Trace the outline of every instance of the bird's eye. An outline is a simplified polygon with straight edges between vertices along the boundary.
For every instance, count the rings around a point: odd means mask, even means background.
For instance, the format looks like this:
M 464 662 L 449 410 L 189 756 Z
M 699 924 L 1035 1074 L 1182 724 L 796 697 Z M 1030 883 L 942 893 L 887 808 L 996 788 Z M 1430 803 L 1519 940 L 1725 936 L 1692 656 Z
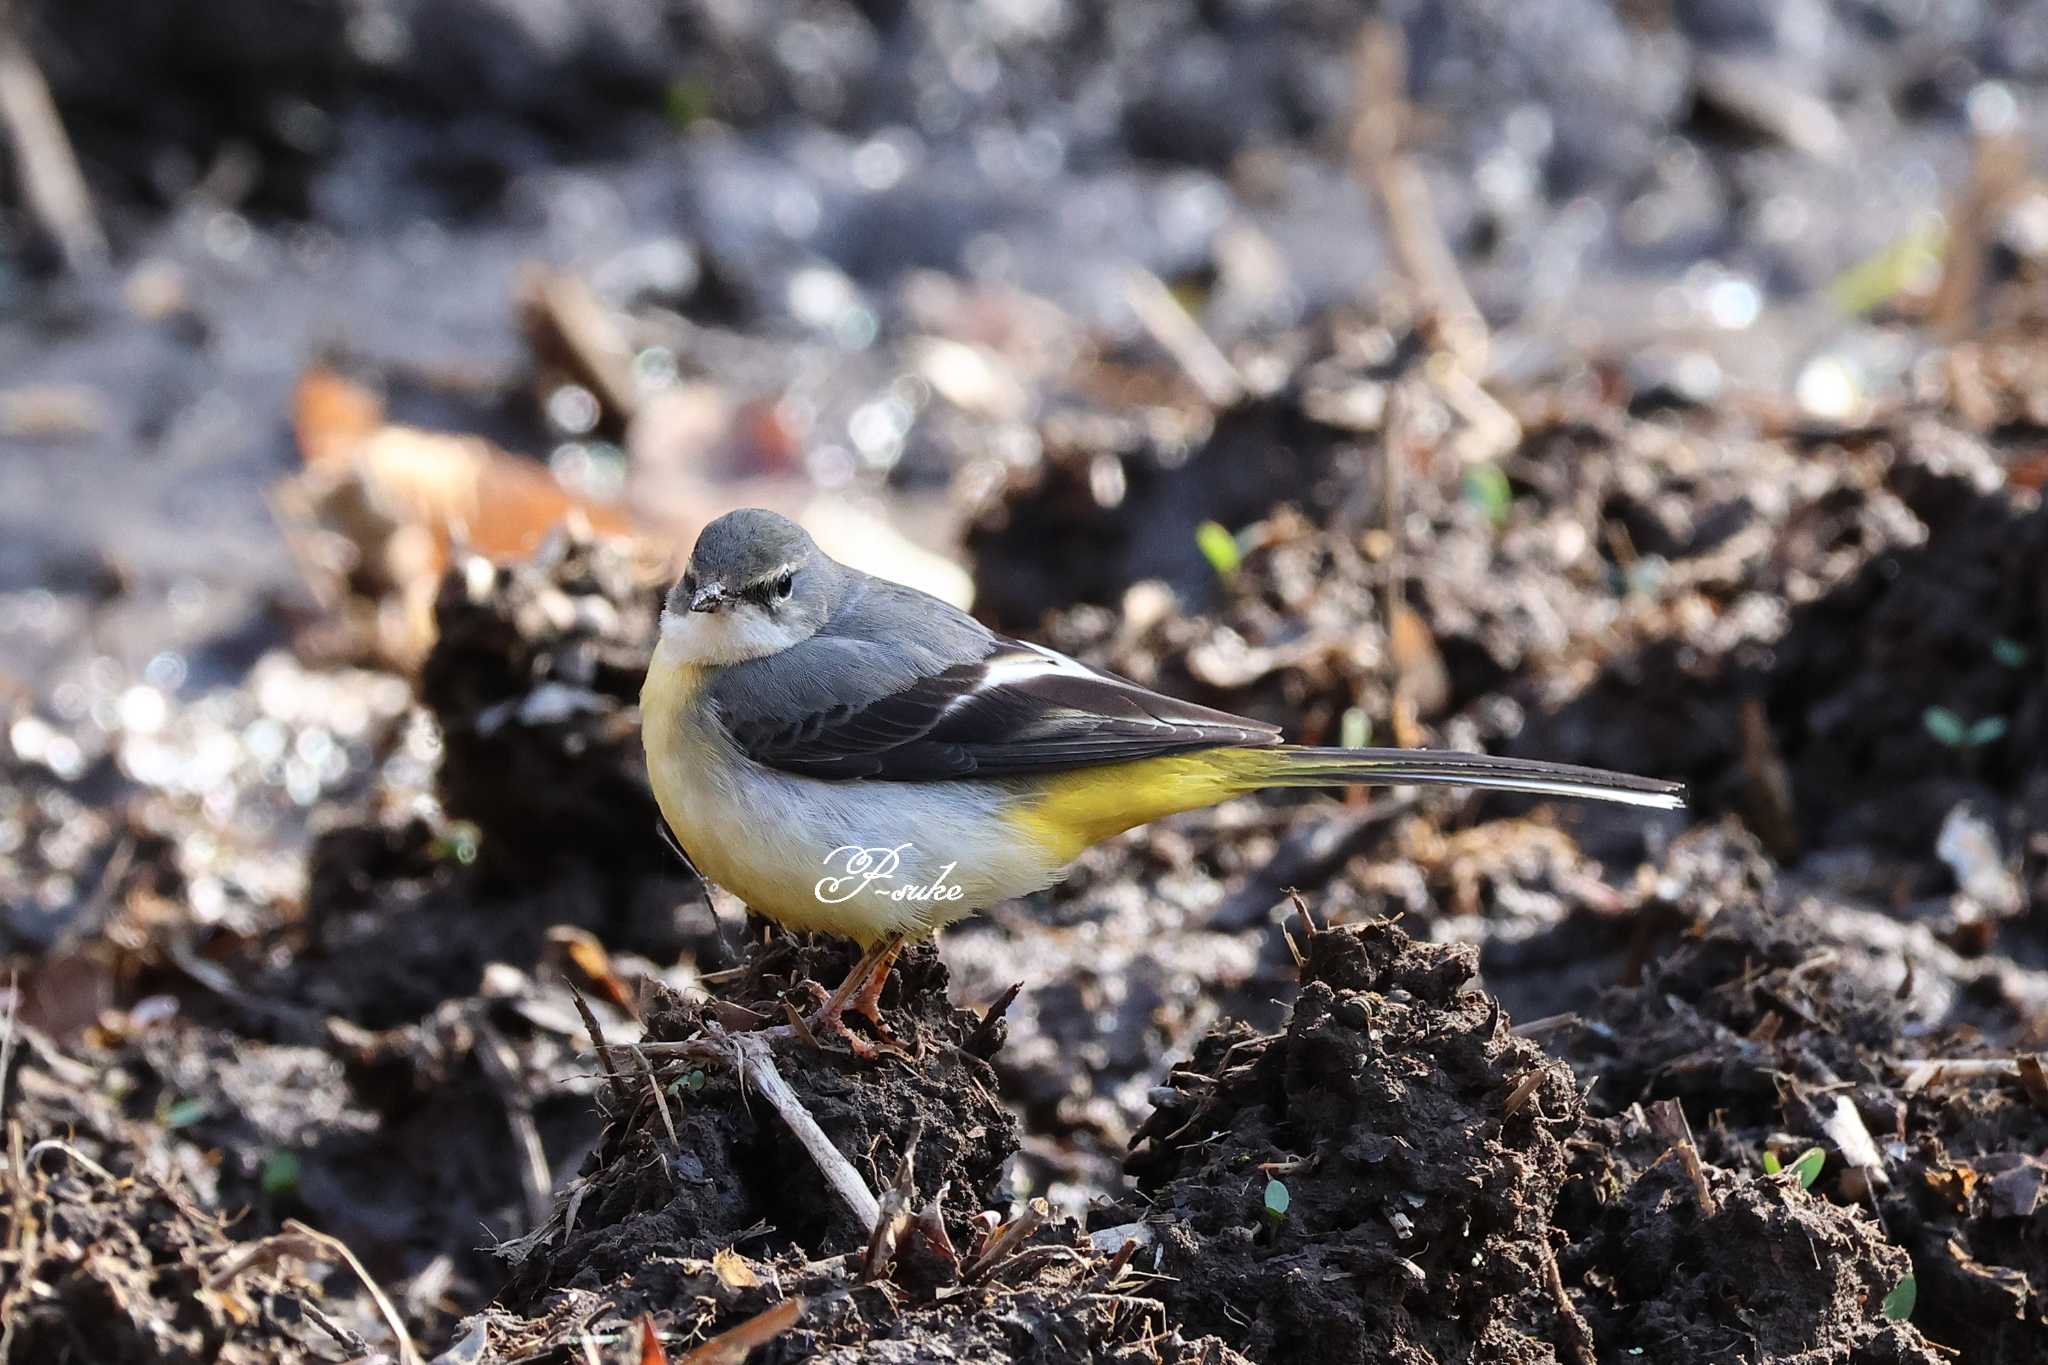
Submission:
M 787 598 L 792 594 L 794 576 L 793 571 L 786 570 L 776 579 L 775 588 L 777 596 L 781 598 Z
M 695 573 L 686 571 L 683 575 L 681 581 L 682 592 L 687 596 L 695 593 L 697 585 Z

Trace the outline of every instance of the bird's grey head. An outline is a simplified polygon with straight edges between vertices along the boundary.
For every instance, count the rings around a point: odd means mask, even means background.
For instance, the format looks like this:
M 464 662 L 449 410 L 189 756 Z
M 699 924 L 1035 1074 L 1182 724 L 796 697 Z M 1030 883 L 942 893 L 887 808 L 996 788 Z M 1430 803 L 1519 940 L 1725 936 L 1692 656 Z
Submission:
M 842 568 L 817 548 L 807 533 L 793 521 L 764 509 L 750 508 L 733 511 L 711 522 L 700 533 L 686 569 L 668 594 L 663 614 L 663 635 L 685 663 L 708 665 L 730 664 L 779 652 L 815 634 L 831 613 L 840 589 Z

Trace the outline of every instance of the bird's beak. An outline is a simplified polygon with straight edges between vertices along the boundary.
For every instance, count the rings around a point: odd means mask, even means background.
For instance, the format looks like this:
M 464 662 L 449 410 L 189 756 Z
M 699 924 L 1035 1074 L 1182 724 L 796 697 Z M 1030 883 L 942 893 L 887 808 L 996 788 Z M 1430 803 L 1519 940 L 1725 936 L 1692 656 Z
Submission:
M 725 588 L 722 584 L 713 583 L 701 586 L 690 600 L 689 611 L 698 613 L 715 612 L 724 606 L 729 599 Z

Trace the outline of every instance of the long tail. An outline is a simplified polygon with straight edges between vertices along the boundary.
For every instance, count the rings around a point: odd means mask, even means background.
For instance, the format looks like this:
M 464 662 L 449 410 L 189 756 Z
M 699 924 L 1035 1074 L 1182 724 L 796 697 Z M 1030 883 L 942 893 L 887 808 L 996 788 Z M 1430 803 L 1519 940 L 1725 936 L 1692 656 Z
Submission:
M 1319 787 L 1358 785 L 1446 785 L 1597 800 L 1660 809 L 1681 809 L 1686 802 L 1683 784 L 1581 766 L 1451 751 L 1400 749 L 1354 749 L 1281 746 L 1268 750 L 1252 750 L 1267 762 L 1248 773 L 1260 786 Z

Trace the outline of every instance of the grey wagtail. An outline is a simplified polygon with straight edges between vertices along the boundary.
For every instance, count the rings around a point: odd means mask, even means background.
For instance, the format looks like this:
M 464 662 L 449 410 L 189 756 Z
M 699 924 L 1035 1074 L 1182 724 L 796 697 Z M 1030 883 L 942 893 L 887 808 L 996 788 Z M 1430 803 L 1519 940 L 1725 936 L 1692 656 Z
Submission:
M 1584 767 L 1443 751 L 1321 748 L 1283 744 L 1278 727 L 1165 696 L 1037 645 L 1000 636 L 942 600 L 834 562 L 794 522 L 762 509 L 725 514 L 702 530 L 685 571 L 667 596 L 641 700 L 648 771 L 663 817 L 701 872 L 783 926 L 848 935 L 867 950 L 813 1022 L 842 1029 L 849 1007 L 882 1029 L 877 997 L 902 944 L 996 903 L 1048 887 L 1084 849 L 1140 824 L 1268 787 L 1439 784 L 1680 808 L 1681 785 Z

